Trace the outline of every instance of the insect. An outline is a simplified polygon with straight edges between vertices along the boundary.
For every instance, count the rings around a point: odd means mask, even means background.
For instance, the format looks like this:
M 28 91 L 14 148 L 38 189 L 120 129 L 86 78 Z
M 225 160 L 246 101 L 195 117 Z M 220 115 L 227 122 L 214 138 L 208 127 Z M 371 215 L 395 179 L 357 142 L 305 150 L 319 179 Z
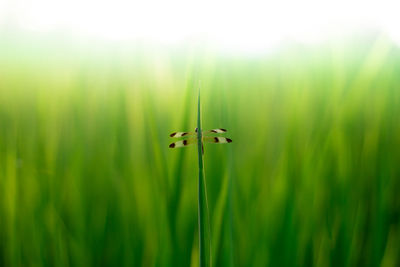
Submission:
M 183 137 L 190 137 L 187 139 L 178 141 L 170 144 L 169 148 L 183 147 L 198 143 L 197 142 L 197 127 L 194 132 L 175 132 L 171 134 L 170 133 L 170 137 L 176 138 Z M 218 128 L 219 129 L 214 129 L 202 132 L 202 141 L 208 143 L 217 143 L 221 144 L 226 143 L 230 143 L 233 141 L 229 138 L 221 137 L 205 136 L 203 135 L 208 134 L 222 134 L 228 131 L 226 129 Z

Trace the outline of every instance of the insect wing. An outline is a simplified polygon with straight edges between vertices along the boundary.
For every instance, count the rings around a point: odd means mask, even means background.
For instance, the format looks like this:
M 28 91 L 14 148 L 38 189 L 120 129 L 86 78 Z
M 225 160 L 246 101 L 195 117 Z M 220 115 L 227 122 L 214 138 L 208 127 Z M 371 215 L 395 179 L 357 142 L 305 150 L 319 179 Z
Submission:
M 232 139 L 223 137 L 203 137 L 204 142 L 211 143 L 217 143 L 221 144 L 226 143 L 231 143 L 232 141 Z
M 181 140 L 170 144 L 169 147 L 169 148 L 173 148 L 182 147 L 188 146 L 196 143 L 197 139 L 195 138 L 190 138 L 186 140 Z

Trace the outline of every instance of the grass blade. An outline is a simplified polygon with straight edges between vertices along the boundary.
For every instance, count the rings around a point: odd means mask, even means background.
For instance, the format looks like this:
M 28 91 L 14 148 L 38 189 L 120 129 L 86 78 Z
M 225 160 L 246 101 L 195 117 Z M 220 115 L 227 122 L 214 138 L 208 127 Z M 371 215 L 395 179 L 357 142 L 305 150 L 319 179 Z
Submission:
M 200 91 L 199 89 L 198 102 L 198 117 L 197 121 L 198 149 L 199 176 L 198 181 L 198 213 L 199 235 L 199 267 L 207 266 L 211 266 L 211 248 L 210 235 L 209 214 L 207 196 L 206 184 L 204 172 L 203 154 L 202 135 L 201 120 L 200 97 Z

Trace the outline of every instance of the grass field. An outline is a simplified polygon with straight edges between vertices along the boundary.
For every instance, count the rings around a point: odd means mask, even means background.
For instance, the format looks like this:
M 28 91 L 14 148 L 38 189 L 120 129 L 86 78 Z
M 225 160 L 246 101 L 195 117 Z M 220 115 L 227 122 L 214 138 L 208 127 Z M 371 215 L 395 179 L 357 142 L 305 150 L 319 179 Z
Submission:
M 9 38 L 0 44 L 0 266 L 198 266 L 197 203 L 197 148 L 169 149 L 170 132 L 195 129 L 197 114 L 197 81 L 202 83 L 203 129 L 225 127 L 233 143 L 225 145 L 206 144 L 204 159 L 210 213 L 213 266 L 400 266 L 400 50 L 383 37 L 378 36 L 310 46 L 286 45 L 274 53 L 249 57 L 217 53 L 211 49 L 141 47 L 120 49 L 112 44 L 95 45 L 59 43 L 43 39 L 31 40 Z

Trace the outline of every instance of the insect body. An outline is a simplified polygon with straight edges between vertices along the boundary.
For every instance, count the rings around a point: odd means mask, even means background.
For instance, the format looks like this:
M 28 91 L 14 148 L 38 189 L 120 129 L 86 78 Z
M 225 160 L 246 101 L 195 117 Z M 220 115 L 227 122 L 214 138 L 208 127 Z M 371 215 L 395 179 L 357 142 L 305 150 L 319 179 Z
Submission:
M 171 134 L 170 133 L 170 137 L 176 138 L 183 137 L 189 137 L 189 138 L 172 143 L 168 146 L 171 148 L 182 147 L 194 144 L 198 143 L 197 142 L 197 129 L 196 127 L 195 132 L 175 132 Z M 227 130 L 220 128 L 218 129 L 214 129 L 202 132 L 202 141 L 206 143 L 220 143 L 218 144 L 226 143 L 230 143 L 233 141 L 229 138 L 221 137 L 205 136 L 203 135 L 208 134 L 221 134 L 227 132 Z

